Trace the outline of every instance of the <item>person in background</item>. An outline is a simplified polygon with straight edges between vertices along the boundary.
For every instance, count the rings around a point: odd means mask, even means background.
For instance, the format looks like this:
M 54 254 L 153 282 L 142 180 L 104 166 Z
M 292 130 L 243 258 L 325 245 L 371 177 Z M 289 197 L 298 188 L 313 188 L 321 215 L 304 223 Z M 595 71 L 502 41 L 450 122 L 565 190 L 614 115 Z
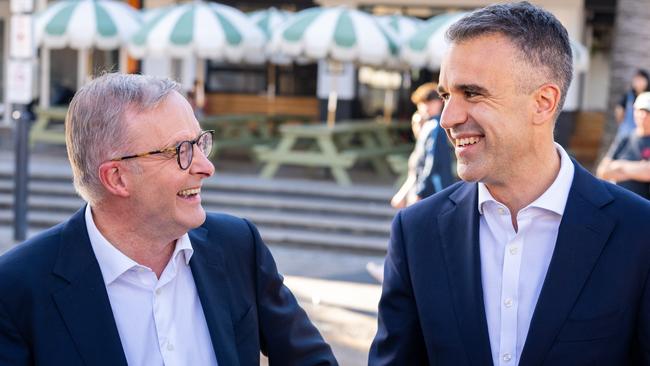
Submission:
M 430 82 L 421 85 L 412 93 L 411 98 L 417 109 L 412 118 L 412 129 L 416 142 L 414 149 L 408 160 L 408 175 L 406 180 L 391 200 L 391 205 L 395 208 L 404 208 L 441 190 L 452 184 L 455 180 L 452 165 L 452 150 L 444 131 L 440 126 L 439 119 L 443 106 L 443 102 L 437 92 L 437 83 Z M 369 274 L 378 281 L 383 282 L 384 265 L 368 261 L 366 268 Z
M 650 200 L 650 92 L 643 92 L 637 97 L 634 106 L 634 117 L 636 128 L 627 135 L 618 140 L 614 141 L 608 152 L 597 168 L 597 176 L 623 187 L 645 198 Z
M 65 124 L 66 142 L 75 188 L 87 204 L 68 220 L 26 241 L 0 257 L 0 365 L 80 365 L 107 366 L 260 365 L 260 352 L 267 354 L 270 365 L 337 365 L 331 350 L 283 282 L 272 257 L 254 225 L 247 220 L 223 214 L 206 213 L 200 202 L 203 181 L 214 174 L 214 167 L 208 158 L 213 144 L 212 131 L 202 131 L 187 100 L 179 92 L 179 85 L 171 80 L 140 75 L 106 74 L 92 81 L 77 92 L 70 105 Z
M 430 82 L 419 86 L 412 94 L 411 101 L 416 105 L 417 109 L 412 118 L 412 129 L 416 142 L 414 149 L 409 157 L 408 164 L 409 168 L 407 179 L 393 197 L 390 204 L 396 208 L 404 208 L 448 186 L 454 182 L 451 158 L 451 148 L 443 131 L 439 126 L 439 118 L 443 103 L 438 95 L 436 83 Z
M 194 81 L 192 89 L 188 93 L 188 100 L 194 112 L 195 117 L 200 121 L 205 115 L 205 106 L 206 102 L 205 91 L 205 87 L 203 83 L 197 79 Z
M 471 365 L 520 366 L 650 365 L 650 207 L 650 203 L 620 187 L 598 179 L 570 158 L 566 151 L 554 141 L 554 128 L 572 78 L 572 53 L 567 30 L 553 14 L 527 2 L 493 4 L 467 14 L 447 29 L 448 48 L 441 64 L 438 91 L 445 103 L 440 122 L 454 145 L 460 182 L 398 212 L 393 221 L 378 312 L 378 328 L 368 356 L 370 366 L 407 365 L 467 366 Z
M 631 87 L 622 97 L 619 103 L 615 108 L 615 118 L 618 124 L 618 127 L 616 135 L 614 139 L 615 142 L 631 133 L 636 127 L 634 116 L 634 109 L 633 105 L 638 95 L 644 92 L 650 91 L 650 75 L 645 69 L 638 69 L 632 78 Z

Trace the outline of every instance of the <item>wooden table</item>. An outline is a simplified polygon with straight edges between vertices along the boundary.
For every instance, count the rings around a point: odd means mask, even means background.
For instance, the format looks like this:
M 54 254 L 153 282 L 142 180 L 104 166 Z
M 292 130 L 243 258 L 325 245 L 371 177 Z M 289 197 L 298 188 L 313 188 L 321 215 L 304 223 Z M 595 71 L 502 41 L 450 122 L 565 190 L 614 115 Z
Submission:
M 305 121 L 305 117 L 289 115 L 242 114 L 232 114 L 228 115 L 215 115 L 202 118 L 200 122 L 202 128 L 215 130 L 215 143 L 213 148 L 215 157 L 221 151 L 231 149 L 240 149 L 247 150 L 251 152 L 254 146 L 262 144 L 269 144 L 277 142 L 278 136 L 277 130 L 279 125 L 286 123 L 294 122 L 301 123 Z
M 281 165 L 293 165 L 311 167 L 322 167 L 330 169 L 335 180 L 342 185 L 351 185 L 351 180 L 347 170 L 361 160 L 368 160 L 381 176 L 391 175 L 391 169 L 386 159 L 389 155 L 401 152 L 409 152 L 412 148 L 412 144 L 395 144 L 389 132 L 389 125 L 373 122 L 339 122 L 331 128 L 323 124 L 313 125 L 280 125 L 280 141 L 274 148 L 264 145 L 257 145 L 255 149 L 258 160 L 264 163 L 260 175 L 264 178 L 272 178 Z
M 58 144 L 65 145 L 65 138 L 64 123 L 68 107 L 66 106 L 60 106 L 56 107 L 50 107 L 46 109 L 38 108 L 36 110 L 37 119 L 30 131 L 30 136 L 29 140 L 31 147 L 37 142 L 43 142 L 53 144 Z

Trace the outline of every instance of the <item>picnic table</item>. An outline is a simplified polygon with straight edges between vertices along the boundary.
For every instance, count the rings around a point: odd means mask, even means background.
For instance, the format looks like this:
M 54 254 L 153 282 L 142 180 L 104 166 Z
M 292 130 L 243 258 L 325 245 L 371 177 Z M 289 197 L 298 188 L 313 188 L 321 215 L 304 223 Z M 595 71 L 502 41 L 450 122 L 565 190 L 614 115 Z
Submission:
M 333 176 L 337 183 L 341 185 L 351 185 L 351 180 L 347 170 L 354 166 L 358 161 L 365 160 L 369 161 L 376 172 L 383 176 L 391 175 L 391 169 L 386 157 L 396 153 L 407 153 L 412 150 L 412 144 L 396 144 L 390 134 L 391 126 L 381 123 L 371 121 L 369 122 L 340 122 L 330 127 L 324 124 L 312 125 L 283 125 L 279 127 L 280 137 L 278 144 L 274 147 L 267 145 L 256 145 L 255 150 L 258 160 L 264 164 L 259 176 L 271 179 L 282 165 L 293 165 L 309 167 L 321 167 L 330 169 Z
M 66 106 L 57 106 L 59 107 L 40 108 L 36 108 L 36 113 L 37 117 L 33 126 L 31 127 L 29 141 L 31 147 L 37 142 L 43 142 L 53 144 L 58 144 L 65 145 L 65 140 L 64 123 L 68 107 Z
M 220 152 L 224 150 L 235 149 L 243 149 L 252 152 L 252 148 L 256 145 L 265 144 L 269 144 L 277 141 L 277 130 L 279 125 L 294 121 L 300 123 L 305 122 L 308 118 L 303 116 L 285 115 L 247 114 L 230 114 L 228 115 L 217 115 L 207 116 L 201 119 L 200 123 L 203 129 L 215 129 L 215 144 L 213 148 L 215 157 Z

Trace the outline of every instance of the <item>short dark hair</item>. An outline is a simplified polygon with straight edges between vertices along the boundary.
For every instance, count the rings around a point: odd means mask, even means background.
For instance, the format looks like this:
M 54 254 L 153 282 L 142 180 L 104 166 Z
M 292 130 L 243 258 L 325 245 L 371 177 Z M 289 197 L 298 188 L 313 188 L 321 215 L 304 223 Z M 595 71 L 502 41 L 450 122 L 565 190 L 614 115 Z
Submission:
M 573 72 L 572 59 L 572 52 L 567 31 L 557 18 L 549 12 L 526 1 L 513 3 L 495 4 L 479 9 L 462 18 L 448 29 L 446 36 L 451 43 L 458 43 L 485 35 L 498 34 L 505 36 L 518 48 L 523 59 L 533 67 L 546 69 L 551 79 L 559 85 L 562 94 L 557 113 L 561 110 L 571 81 Z

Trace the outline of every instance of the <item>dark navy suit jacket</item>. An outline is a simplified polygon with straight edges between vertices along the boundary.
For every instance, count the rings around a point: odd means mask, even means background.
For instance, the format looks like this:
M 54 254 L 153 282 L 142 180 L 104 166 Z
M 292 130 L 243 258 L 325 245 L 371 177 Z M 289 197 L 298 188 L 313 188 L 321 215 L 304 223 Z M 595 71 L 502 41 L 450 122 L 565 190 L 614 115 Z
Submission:
M 650 365 L 650 203 L 623 189 L 596 179 L 575 162 L 576 169 L 551 262 L 531 322 L 519 365 L 577 366 L 586 365 Z M 481 277 L 479 243 L 479 214 L 477 206 L 477 184 L 461 182 L 400 212 L 394 219 L 379 310 L 378 332 L 371 347 L 369 365 L 493 365 L 485 313 Z
M 100 269 L 88 238 L 83 208 L 69 220 L 20 245 L 0 258 L 0 365 L 101 365 L 114 366 L 127 364 Z M 336 365 L 330 349 L 287 288 L 283 286 L 283 279 L 277 272 L 274 261 L 255 228 L 245 220 L 225 215 L 208 214 L 206 221 L 201 227 L 189 232 L 194 251 L 190 265 L 203 309 L 217 360 L 220 366 L 239 365 L 258 366 L 260 349 L 268 356 L 271 365 Z

